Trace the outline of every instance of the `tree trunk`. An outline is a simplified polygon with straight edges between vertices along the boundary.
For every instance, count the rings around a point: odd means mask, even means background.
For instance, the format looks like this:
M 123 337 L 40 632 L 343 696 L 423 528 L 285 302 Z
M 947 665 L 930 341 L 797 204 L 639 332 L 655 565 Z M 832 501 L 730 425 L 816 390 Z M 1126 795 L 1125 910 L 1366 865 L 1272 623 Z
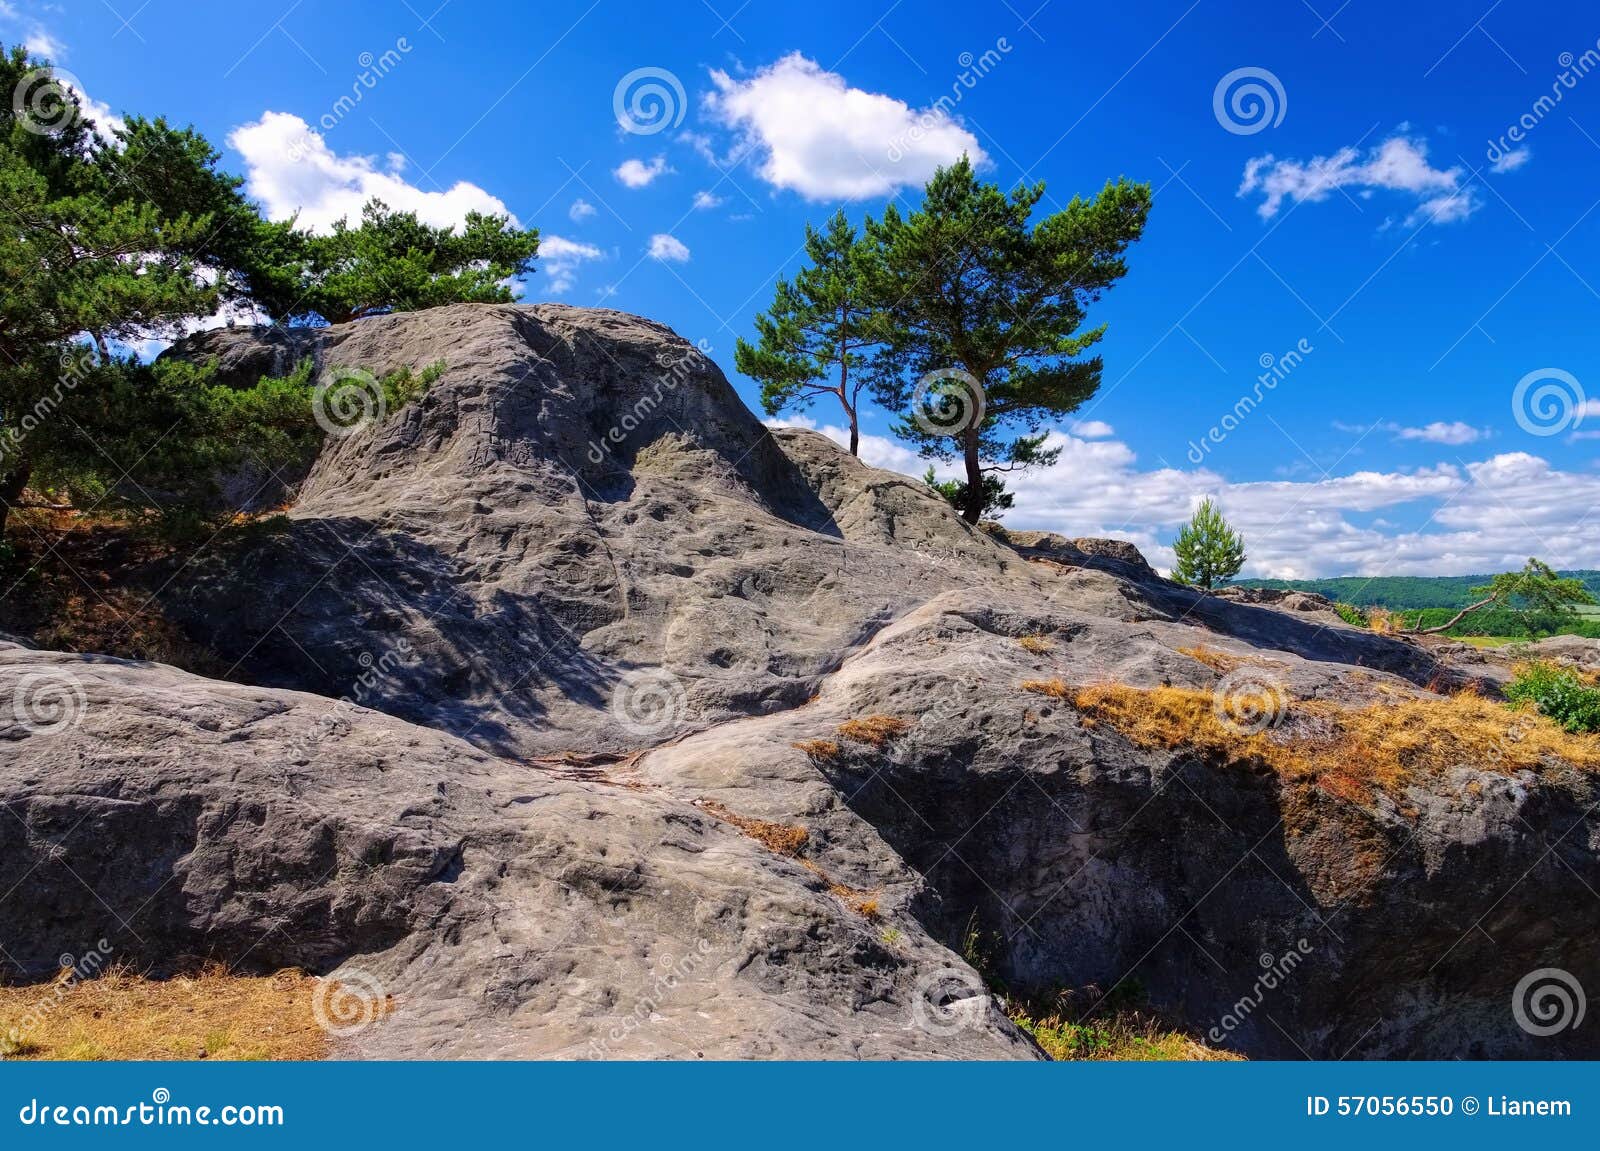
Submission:
M 984 498 L 983 477 L 979 457 L 979 429 L 975 426 L 963 432 L 963 456 L 966 474 L 965 506 L 962 512 L 963 518 L 970 524 L 977 524 L 982 516 Z
M 0 473 L 0 538 L 2 538 L 7 524 L 10 511 L 21 502 L 21 498 L 31 475 L 31 467 L 26 460 L 17 463 L 10 472 Z
M 856 407 L 848 400 L 848 347 L 843 331 L 843 311 L 841 307 L 841 334 L 839 342 L 839 359 L 840 365 L 839 388 L 839 396 L 848 418 L 850 435 L 850 453 L 854 456 L 859 456 L 859 427 Z
M 1479 601 L 1464 608 L 1451 619 L 1444 624 L 1434 627 L 1424 629 L 1420 628 L 1415 629 L 1415 634 L 1436 634 L 1444 632 L 1454 626 L 1470 613 L 1495 602 L 1494 596 Z

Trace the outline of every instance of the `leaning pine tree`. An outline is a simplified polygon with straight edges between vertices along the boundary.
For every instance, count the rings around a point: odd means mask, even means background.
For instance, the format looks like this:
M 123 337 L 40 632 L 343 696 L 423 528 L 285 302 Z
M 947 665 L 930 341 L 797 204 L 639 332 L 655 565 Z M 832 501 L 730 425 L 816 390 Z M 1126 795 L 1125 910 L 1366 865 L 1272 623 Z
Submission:
M 872 254 L 841 210 L 831 218 L 824 233 L 807 225 L 805 247 L 811 264 L 790 280 L 779 280 L 771 307 L 755 319 L 759 340 L 753 345 L 739 338 L 735 351 L 737 370 L 761 383 L 761 402 L 768 415 L 776 416 L 785 409 L 805 409 L 816 397 L 836 396 L 848 425 L 851 454 L 859 454 L 859 395 L 866 381 L 861 371 L 872 350 L 883 342 L 884 317 L 868 295 Z
M 1226 522 L 1217 506 L 1210 498 L 1205 498 L 1199 505 L 1190 521 L 1180 532 L 1173 545 L 1178 561 L 1171 577 L 1178 582 L 1208 590 L 1236 575 L 1243 565 L 1245 554 L 1242 538 Z
M 895 431 L 917 445 L 926 459 L 961 459 L 965 474 L 952 494 L 967 522 L 976 523 L 1004 491 L 1000 474 L 1049 463 L 1060 453 L 1045 448 L 1044 421 L 1071 413 L 1099 388 L 1102 370 L 1100 357 L 1084 355 L 1104 336 L 1105 326 L 1083 329 L 1089 305 L 1127 272 L 1123 252 L 1142 235 L 1150 204 L 1150 187 L 1123 179 L 1108 184 L 1094 199 L 1074 198 L 1064 209 L 1031 222 L 1045 185 L 1019 186 L 1009 194 L 978 180 L 968 159 L 935 172 L 919 209 L 904 217 L 890 204 L 881 222 L 867 221 L 868 236 L 880 253 L 873 292 L 889 318 L 889 343 L 873 388 L 880 403 L 903 416 Z

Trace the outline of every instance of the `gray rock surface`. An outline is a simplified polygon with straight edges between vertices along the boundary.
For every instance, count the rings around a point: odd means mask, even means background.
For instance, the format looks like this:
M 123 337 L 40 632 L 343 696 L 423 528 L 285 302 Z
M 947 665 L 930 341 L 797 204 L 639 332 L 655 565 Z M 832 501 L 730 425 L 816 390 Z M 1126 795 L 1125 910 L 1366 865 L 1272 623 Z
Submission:
M 1 860 L 0 939 L 16 974 L 55 975 L 60 953 L 82 955 L 103 937 L 116 960 L 161 973 L 193 957 L 244 969 L 336 969 L 364 993 L 381 986 L 397 1003 L 387 1020 L 351 1033 L 342 1053 L 373 1057 L 750 1058 L 1033 1058 L 1036 1051 L 994 1007 L 981 1000 L 950 1029 L 917 997 L 945 971 L 977 978 L 908 915 L 867 920 L 829 893 L 826 881 L 701 809 L 649 787 L 581 778 L 583 771 L 499 760 L 453 737 L 310 695 L 203 680 L 170 667 L 0 646 L 0 698 L 29 700 L 32 722 L 0 724 Z
M 1253 1055 L 1480 1057 L 1596 1053 L 1593 1027 L 1537 1040 L 1514 1021 L 1511 992 L 1526 972 L 1553 967 L 1600 988 L 1600 834 L 1593 777 L 1560 764 L 1514 775 L 1475 762 L 1366 803 L 1185 754 L 1145 751 L 1020 684 L 1028 679 L 1218 690 L 1231 664 L 1297 698 L 1364 704 L 1467 685 L 1492 694 L 1498 670 L 1346 626 L 1320 604 L 1204 595 L 1159 578 L 1128 543 L 972 530 L 918 481 L 867 467 L 814 432 L 764 429 L 706 357 L 659 325 L 615 312 L 543 306 L 454 306 L 298 334 L 287 351 L 242 332 L 208 333 L 175 350 L 251 370 L 293 354 L 373 372 L 446 364 L 427 396 L 328 443 L 285 521 L 149 577 L 168 615 L 232 665 L 228 683 L 198 681 L 171 670 L 4 648 L 0 671 L 14 678 L 71 658 L 90 698 L 80 726 L 52 735 L 1 731 L 0 800 L 22 817 L 0 842 L 0 940 L 33 970 L 102 927 L 108 910 L 84 891 L 106 886 L 148 962 L 250 949 L 251 963 L 376 971 L 402 1006 L 353 1042 L 360 1054 L 1031 1056 L 1037 1053 L 976 994 L 968 944 L 1017 992 L 1076 991 L 1085 1011 L 1136 984 L 1169 1020 Z M 715 954 L 671 997 L 651 991 L 660 957 L 684 958 L 704 938 Z M 805 867 L 737 830 L 753 819 L 806 830 Z M 879 746 L 838 734 L 844 722 L 881 714 L 906 725 Z M 1263 972 L 1294 950 L 1296 969 L 1241 1015 Z M 928 989 L 960 1000 L 929 1023 Z M 880 919 L 850 909 L 870 894 Z

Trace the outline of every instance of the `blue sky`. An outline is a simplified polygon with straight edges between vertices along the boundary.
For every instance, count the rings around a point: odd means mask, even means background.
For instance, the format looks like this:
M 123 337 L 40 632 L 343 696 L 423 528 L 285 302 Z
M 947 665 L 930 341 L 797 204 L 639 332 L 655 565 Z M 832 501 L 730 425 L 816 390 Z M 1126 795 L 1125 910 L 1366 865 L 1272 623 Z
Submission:
M 1101 395 L 1059 428 L 1062 463 L 1019 480 L 1010 525 L 1133 538 L 1156 563 L 1195 501 L 1212 494 L 1245 532 L 1253 575 L 1445 573 L 1495 570 L 1533 554 L 1564 566 L 1600 566 L 1600 370 L 1594 337 L 1600 310 L 1600 13 L 1585 5 L 1189 2 L 1080 6 L 1061 0 L 974 0 L 959 4 L 579 1 L 536 5 L 398 0 L 338 4 L 232 3 L 225 18 L 170 0 L 27 4 L 0 5 L 0 35 L 45 49 L 96 104 L 193 123 L 215 141 L 269 212 L 329 221 L 372 192 L 442 220 L 474 207 L 500 207 L 544 233 L 544 257 L 525 297 L 637 311 L 704 343 L 749 400 L 754 390 L 732 371 L 733 342 L 798 262 L 803 228 L 842 205 L 857 218 L 896 198 L 909 207 L 932 166 L 968 151 L 994 181 L 1045 180 L 1050 208 L 1122 174 L 1156 187 L 1150 227 L 1096 317 L 1109 323 Z M 867 413 L 865 456 L 885 466 L 921 472 L 880 413 Z M 666 121 L 622 124 L 642 83 L 665 92 Z M 821 405 L 806 415 L 826 430 L 838 416 Z

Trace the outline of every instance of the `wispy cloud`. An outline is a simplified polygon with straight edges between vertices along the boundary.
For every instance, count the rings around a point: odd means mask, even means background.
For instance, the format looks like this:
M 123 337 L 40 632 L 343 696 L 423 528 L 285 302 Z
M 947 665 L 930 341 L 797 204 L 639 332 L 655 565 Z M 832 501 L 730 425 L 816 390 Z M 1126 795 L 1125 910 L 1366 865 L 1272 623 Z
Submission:
M 1343 147 L 1330 156 L 1316 156 L 1309 160 L 1279 159 L 1270 153 L 1248 160 L 1237 195 L 1243 197 L 1258 193 L 1262 199 L 1257 212 L 1264 220 L 1276 217 L 1286 198 L 1298 204 L 1324 201 L 1340 190 L 1350 190 L 1365 198 L 1383 190 L 1413 197 L 1417 203 L 1405 221 L 1409 227 L 1425 222 L 1448 223 L 1466 219 L 1481 205 L 1476 191 L 1464 182 L 1465 172 L 1461 167 L 1438 169 L 1429 164 L 1427 143 L 1423 138 L 1396 134 L 1363 154 L 1355 147 Z
M 583 263 L 603 258 L 601 249 L 591 244 L 574 241 L 555 235 L 543 235 L 540 240 L 539 253 L 539 267 L 545 271 L 547 276 L 547 292 L 552 295 L 564 294 L 573 287 L 579 267 Z

